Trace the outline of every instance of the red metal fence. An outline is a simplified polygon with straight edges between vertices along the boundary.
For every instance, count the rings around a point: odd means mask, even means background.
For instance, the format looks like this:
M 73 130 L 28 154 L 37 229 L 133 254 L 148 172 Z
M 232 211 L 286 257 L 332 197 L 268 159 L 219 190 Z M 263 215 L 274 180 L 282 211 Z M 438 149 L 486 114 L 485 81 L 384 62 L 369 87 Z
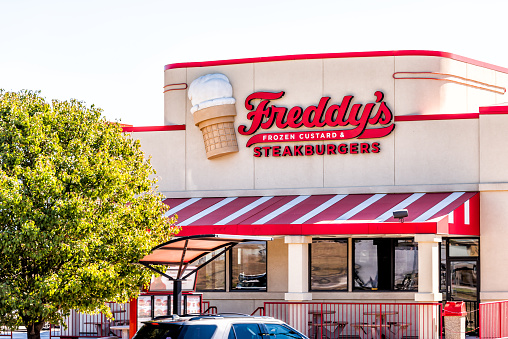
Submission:
M 479 327 L 480 338 L 504 338 L 508 337 L 508 301 L 501 301 L 499 302 L 480 303 L 479 310 L 480 314 Z
M 330 338 L 360 338 L 364 339 L 379 338 L 420 338 L 433 339 L 442 338 L 441 303 L 433 303 L 331 303 L 265 302 L 264 307 L 264 315 L 273 317 L 284 321 L 311 338 L 321 339 Z
M 72 310 L 71 313 L 63 322 L 68 326 L 58 326 L 52 325 L 50 329 L 50 338 L 55 337 L 81 337 L 103 337 L 113 335 L 121 337 L 121 332 L 109 329 L 112 326 L 125 325 L 129 325 L 129 304 L 108 303 L 114 318 L 113 320 L 107 319 L 105 315 L 101 314 L 93 314 L 93 315 L 81 313 Z

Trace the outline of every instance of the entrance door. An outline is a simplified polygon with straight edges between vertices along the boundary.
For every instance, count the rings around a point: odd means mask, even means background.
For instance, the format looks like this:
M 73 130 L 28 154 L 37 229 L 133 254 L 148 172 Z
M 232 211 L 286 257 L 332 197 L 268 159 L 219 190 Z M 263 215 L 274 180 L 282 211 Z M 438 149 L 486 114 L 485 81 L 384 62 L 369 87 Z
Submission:
M 475 332 L 478 327 L 479 321 L 478 317 L 480 277 L 479 262 L 479 239 L 449 239 L 445 240 L 446 248 L 446 301 L 464 301 L 466 305 L 467 316 L 466 317 L 466 332 Z

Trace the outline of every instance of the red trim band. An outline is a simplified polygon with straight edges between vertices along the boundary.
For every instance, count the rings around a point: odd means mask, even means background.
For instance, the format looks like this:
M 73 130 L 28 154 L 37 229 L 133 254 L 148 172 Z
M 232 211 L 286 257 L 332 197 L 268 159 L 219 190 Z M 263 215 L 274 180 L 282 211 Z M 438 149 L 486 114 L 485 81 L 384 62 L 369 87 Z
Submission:
M 486 107 L 480 107 L 479 112 L 480 110 L 480 114 L 508 114 L 508 106 L 488 106 Z
M 163 126 L 151 126 L 131 127 L 122 127 L 124 133 L 125 132 L 143 132 L 164 131 L 184 130 L 186 129 L 186 125 L 165 125 Z
M 480 107 L 480 113 L 443 114 L 414 115 L 396 116 L 394 118 L 395 122 L 412 121 L 444 120 L 478 119 L 480 114 L 508 114 L 508 106 L 490 106 L 486 107 Z M 186 125 L 175 125 L 153 126 L 145 126 L 137 127 L 126 125 L 122 126 L 123 132 L 144 132 L 161 131 L 184 130 L 186 129 Z
M 450 230 L 447 218 L 437 222 L 379 222 L 323 224 L 275 224 L 253 225 L 218 225 L 196 226 L 182 226 L 181 230 L 178 236 L 186 236 L 200 234 L 230 234 L 253 235 L 347 235 L 353 234 L 358 235 L 408 234 L 424 234 L 429 233 L 434 234 L 479 236 L 479 228 L 473 228 L 462 231 L 460 228 Z
M 472 119 L 479 119 L 479 113 L 464 113 L 462 114 L 439 114 L 417 115 L 413 115 L 395 116 L 395 122 L 410 121 L 418 121 L 441 120 L 449 120 Z
M 505 73 L 508 73 L 508 68 L 506 68 L 483 62 L 447 52 L 420 50 L 400 50 L 398 51 L 379 51 L 359 52 L 337 53 L 309 54 L 290 55 L 250 58 L 223 60 L 199 62 L 176 63 L 166 65 L 164 70 L 180 68 L 204 67 L 239 64 L 268 62 L 297 60 L 316 59 L 346 58 L 361 57 L 375 57 L 398 56 L 432 56 L 448 58 Z

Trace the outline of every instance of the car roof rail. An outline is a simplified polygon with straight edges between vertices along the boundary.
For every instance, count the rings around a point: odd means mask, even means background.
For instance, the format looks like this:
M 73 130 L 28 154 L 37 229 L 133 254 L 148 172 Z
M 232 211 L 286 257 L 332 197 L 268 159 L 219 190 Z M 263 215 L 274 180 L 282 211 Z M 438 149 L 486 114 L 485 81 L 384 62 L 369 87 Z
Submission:
M 179 320 L 180 318 L 180 316 L 176 315 L 167 315 L 163 316 L 157 316 L 152 319 L 155 320 L 159 320 L 166 319 Z
M 252 316 L 247 314 L 230 312 L 222 312 L 224 313 L 216 314 L 189 314 L 186 316 L 194 316 L 191 318 L 187 320 L 191 321 L 194 321 L 203 319 L 224 318 L 245 317 L 254 317 Z
M 251 315 L 246 314 L 242 313 L 228 312 L 223 312 L 217 315 L 227 317 L 251 317 Z

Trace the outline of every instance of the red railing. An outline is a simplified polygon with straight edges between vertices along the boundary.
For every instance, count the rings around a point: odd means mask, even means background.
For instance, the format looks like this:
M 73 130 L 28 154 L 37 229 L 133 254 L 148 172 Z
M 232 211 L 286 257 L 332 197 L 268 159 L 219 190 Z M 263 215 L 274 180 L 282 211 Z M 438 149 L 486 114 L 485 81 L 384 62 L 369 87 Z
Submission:
M 479 334 L 480 338 L 504 338 L 508 337 L 508 301 L 501 301 L 497 302 L 480 303 L 479 308 Z
M 257 308 L 251 313 L 251 316 L 257 315 L 264 316 L 265 314 L 264 309 L 265 308 L 261 306 Z
M 406 338 L 410 337 L 432 339 L 442 338 L 442 322 L 441 313 L 442 305 L 438 303 L 329 303 L 265 302 L 264 311 L 266 316 L 270 316 L 284 321 L 309 337 L 319 339 L 345 337 L 366 338 Z
M 215 306 L 210 306 L 210 302 L 208 301 L 202 301 L 201 306 L 201 313 L 205 314 L 209 314 L 214 315 L 212 314 L 217 314 L 217 307 Z
M 107 303 L 113 314 L 114 319 L 111 320 L 106 318 L 105 314 L 95 314 L 91 315 L 72 311 L 68 317 L 64 319 L 65 326 L 60 326 L 52 325 L 50 329 L 50 338 L 55 337 L 80 338 L 87 337 L 102 337 L 114 335 L 120 337 L 121 337 L 121 331 L 113 330 L 109 328 L 112 326 L 125 325 L 129 325 L 129 304 Z
M 201 309 L 204 313 L 204 310 L 208 310 L 210 306 L 210 302 L 208 301 L 203 301 L 202 299 L 201 305 Z

